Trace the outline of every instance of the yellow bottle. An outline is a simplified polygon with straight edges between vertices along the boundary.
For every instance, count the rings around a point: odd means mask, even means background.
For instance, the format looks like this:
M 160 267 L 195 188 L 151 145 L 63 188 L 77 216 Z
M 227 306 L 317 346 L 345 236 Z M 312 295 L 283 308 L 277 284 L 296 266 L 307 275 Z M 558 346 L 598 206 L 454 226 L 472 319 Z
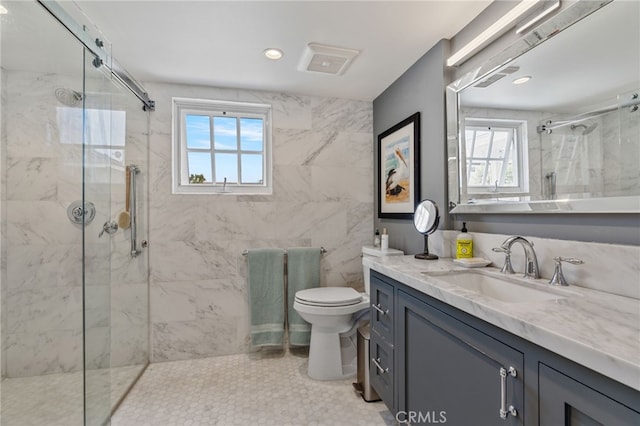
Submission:
M 463 222 L 463 226 L 461 230 L 456 239 L 456 256 L 458 259 L 463 258 L 473 258 L 473 239 L 471 235 L 467 231 L 466 226 L 466 222 Z

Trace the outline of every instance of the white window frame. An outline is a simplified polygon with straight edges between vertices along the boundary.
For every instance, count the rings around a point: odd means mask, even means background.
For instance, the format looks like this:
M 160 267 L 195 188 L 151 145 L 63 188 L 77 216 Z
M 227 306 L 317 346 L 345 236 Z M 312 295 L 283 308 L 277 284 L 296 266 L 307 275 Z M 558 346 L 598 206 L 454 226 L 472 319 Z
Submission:
M 464 150 L 464 184 L 466 187 L 466 193 L 471 194 L 488 194 L 492 196 L 498 194 L 521 195 L 525 195 L 529 193 L 528 170 L 528 160 L 527 125 L 526 121 L 519 120 L 499 119 L 484 118 L 480 119 L 476 118 L 465 118 L 464 123 L 464 128 L 462 129 L 463 141 L 462 147 Z M 469 171 L 468 162 L 468 158 L 466 150 L 466 133 L 467 127 L 504 128 L 513 129 L 514 145 L 517 152 L 515 157 L 517 172 L 518 185 L 514 186 L 491 185 L 475 186 L 468 185 L 468 175 Z M 479 158 L 484 161 L 490 161 L 491 146 L 490 145 L 487 158 Z
M 172 194 L 229 194 L 233 195 L 272 194 L 272 107 L 268 104 L 251 103 L 174 97 L 172 101 L 172 145 Z M 223 116 L 227 114 L 234 117 L 253 118 L 262 118 L 264 123 L 263 152 L 263 174 L 264 178 L 262 183 L 229 183 L 225 185 L 215 182 L 195 183 L 189 183 L 189 177 L 186 132 L 185 118 L 187 114 L 202 115 L 218 115 Z M 216 152 L 213 142 L 210 150 L 212 155 Z M 239 159 L 241 151 L 239 145 L 237 151 Z M 215 181 L 215 171 L 212 169 L 213 179 Z M 240 179 L 240 167 L 238 173 Z

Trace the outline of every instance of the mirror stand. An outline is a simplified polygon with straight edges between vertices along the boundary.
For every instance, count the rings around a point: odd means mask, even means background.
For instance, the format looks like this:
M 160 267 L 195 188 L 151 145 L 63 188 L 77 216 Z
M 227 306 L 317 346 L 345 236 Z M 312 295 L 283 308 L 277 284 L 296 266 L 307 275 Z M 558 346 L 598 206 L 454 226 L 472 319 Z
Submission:
M 424 199 L 417 207 L 414 213 L 414 225 L 417 231 L 424 235 L 424 249 L 423 253 L 416 254 L 415 259 L 431 260 L 437 260 L 439 256 L 429 253 L 428 244 L 428 235 L 436 231 L 439 221 L 439 213 L 436 204 L 432 200 Z
M 430 254 L 429 252 L 428 245 L 428 235 L 430 234 L 425 233 L 424 236 L 424 252 L 422 253 L 416 254 L 414 257 L 417 259 L 430 260 L 434 260 L 438 259 L 438 256 L 434 254 Z

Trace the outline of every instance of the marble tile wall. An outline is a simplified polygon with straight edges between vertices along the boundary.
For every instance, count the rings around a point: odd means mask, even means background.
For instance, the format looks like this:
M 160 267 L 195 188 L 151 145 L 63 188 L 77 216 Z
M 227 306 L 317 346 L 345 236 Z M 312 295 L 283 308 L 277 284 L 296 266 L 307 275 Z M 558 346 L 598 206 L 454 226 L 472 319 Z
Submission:
M 263 247 L 324 246 L 328 251 L 321 263 L 321 285 L 352 286 L 362 290 L 361 246 L 371 243 L 373 200 L 373 165 L 372 104 L 367 102 L 279 93 L 192 86 L 145 83 L 156 104 L 156 110 L 151 116 L 150 234 L 152 362 L 249 352 L 249 315 L 246 259 L 241 254 L 244 249 Z M 273 106 L 273 195 L 172 195 L 171 190 L 171 97 L 182 97 L 267 103 Z
M 2 241 L 6 247 L 3 268 L 3 344 L 6 378 L 76 371 L 83 368 L 83 263 L 82 228 L 67 219 L 67 206 L 73 201 L 82 199 L 81 103 L 73 107 L 62 105 L 53 94 L 58 87 L 77 90 L 83 87 L 82 77 L 10 71 L 5 73 L 7 81 L 4 102 L 6 136 L 3 140 L 6 186 L 2 223 L 7 225 Z M 138 364 L 148 355 L 148 297 L 147 292 L 148 262 L 146 254 L 131 261 L 128 234 L 123 232 L 97 239 L 103 223 L 115 218 L 124 205 L 124 162 L 138 162 L 148 172 L 147 113 L 139 117 L 140 104 L 128 106 L 108 80 L 102 77 L 88 83 L 94 109 L 105 108 L 97 100 L 106 93 L 105 98 L 114 109 L 127 110 L 127 140 L 122 142 L 122 152 L 105 152 L 104 147 L 88 147 L 87 163 L 93 163 L 84 176 L 88 199 L 96 205 L 96 219 L 85 228 L 85 284 L 87 367 L 92 368 Z M 147 196 L 143 189 L 140 238 L 147 237 Z M 143 188 L 149 180 L 143 177 Z

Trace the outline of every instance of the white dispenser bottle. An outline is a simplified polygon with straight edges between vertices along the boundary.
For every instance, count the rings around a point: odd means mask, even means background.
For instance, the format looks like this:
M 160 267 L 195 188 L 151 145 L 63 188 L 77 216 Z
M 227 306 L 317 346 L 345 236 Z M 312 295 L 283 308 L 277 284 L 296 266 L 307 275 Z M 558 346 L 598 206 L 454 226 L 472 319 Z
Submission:
M 389 248 L 389 236 L 386 228 L 383 228 L 383 231 L 381 237 L 381 250 L 388 250 Z

